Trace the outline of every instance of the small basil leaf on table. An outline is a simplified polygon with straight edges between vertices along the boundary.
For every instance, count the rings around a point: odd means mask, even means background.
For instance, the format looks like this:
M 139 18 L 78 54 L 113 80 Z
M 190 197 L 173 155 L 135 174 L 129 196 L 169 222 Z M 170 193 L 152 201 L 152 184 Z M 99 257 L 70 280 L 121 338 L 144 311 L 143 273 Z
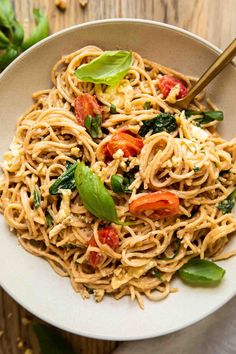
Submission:
M 22 46 L 22 50 L 26 50 L 27 49 L 39 41 L 47 37 L 49 33 L 49 25 L 48 21 L 46 17 L 40 9 L 33 9 L 33 13 L 36 24 L 36 26 L 31 33 L 29 37 L 24 42 Z
M 33 329 L 35 333 L 37 336 L 39 342 L 41 353 L 42 354 L 75 354 L 71 346 L 60 334 L 56 329 L 40 323 L 34 323 L 33 325 Z
M 105 221 L 113 222 L 117 224 L 122 224 L 118 219 L 114 201 L 106 188 L 99 177 L 88 168 L 83 162 L 79 162 L 77 166 L 75 172 L 75 182 L 78 192 L 83 203 L 86 209 L 92 214 L 98 218 Z
M 193 258 L 181 267 L 178 272 L 179 275 L 182 280 L 191 285 L 200 286 L 213 286 L 218 284 L 222 279 L 225 273 L 225 270 L 214 263 L 207 260 L 200 259 L 196 258 Z
M 88 115 L 85 120 L 85 122 L 84 124 L 86 129 L 92 138 L 100 138 L 102 137 L 102 133 L 101 126 L 102 120 L 101 116 L 97 115 L 94 117 L 93 117 L 90 115 Z
M 217 208 L 222 211 L 223 214 L 226 214 L 231 212 L 234 207 L 235 203 L 236 193 L 236 187 L 233 192 L 223 201 L 218 204 Z
M 60 194 L 60 190 L 63 189 L 67 189 L 74 190 L 76 186 L 75 187 L 74 172 L 75 171 L 77 164 L 77 162 L 76 161 L 73 165 L 67 164 L 67 168 L 65 172 L 59 176 L 55 182 L 51 185 L 49 189 L 49 193 L 52 195 Z
M 165 131 L 168 133 L 175 131 L 178 128 L 175 117 L 169 113 L 160 113 L 160 114 L 155 117 L 155 118 L 148 120 L 142 121 L 143 124 L 139 130 L 138 134 L 143 137 L 145 137 L 147 133 L 151 132 L 151 135 Z
M 76 77 L 83 81 L 87 82 L 91 82 L 97 84 L 115 85 L 126 75 L 131 66 L 132 60 L 132 52 L 124 51 L 120 51 L 106 51 L 98 57 L 87 64 L 85 64 L 78 68 L 75 72 Z

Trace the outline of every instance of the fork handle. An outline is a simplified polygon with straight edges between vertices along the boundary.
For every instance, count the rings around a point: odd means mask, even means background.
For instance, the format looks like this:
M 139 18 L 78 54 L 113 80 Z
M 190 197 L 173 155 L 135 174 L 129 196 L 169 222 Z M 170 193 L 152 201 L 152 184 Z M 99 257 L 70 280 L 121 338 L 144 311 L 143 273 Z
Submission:
M 189 103 L 193 100 L 195 96 L 203 90 L 208 84 L 211 81 L 216 77 L 231 60 L 236 54 L 236 37 L 230 44 L 215 61 L 204 73 L 196 83 L 190 90 L 186 97 L 181 100 L 181 106 L 183 102 L 183 106 L 187 107 Z

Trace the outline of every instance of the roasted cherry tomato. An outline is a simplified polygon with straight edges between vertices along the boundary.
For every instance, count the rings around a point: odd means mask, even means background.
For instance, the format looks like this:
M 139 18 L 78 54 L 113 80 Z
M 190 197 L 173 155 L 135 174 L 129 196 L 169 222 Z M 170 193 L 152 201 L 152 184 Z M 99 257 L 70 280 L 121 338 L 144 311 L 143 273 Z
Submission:
M 113 249 L 113 250 L 117 248 L 119 241 L 118 235 L 116 229 L 111 226 L 109 226 L 98 230 L 98 233 L 99 239 L 102 244 L 106 244 Z M 99 252 L 92 251 L 89 255 L 89 262 L 91 266 L 95 268 L 101 261 L 102 260 L 102 256 Z M 94 236 L 93 235 L 89 242 L 89 246 L 97 246 Z
M 160 90 L 164 97 L 165 98 L 168 96 L 171 90 L 174 86 L 179 85 L 180 89 L 179 93 L 176 98 L 179 99 L 180 99 L 186 96 L 188 91 L 183 82 L 180 80 L 172 76 L 166 75 L 164 75 L 159 81 L 158 85 L 159 85 Z
M 142 195 L 134 200 L 129 204 L 129 211 L 134 214 L 138 214 L 147 211 L 153 211 L 150 217 L 158 219 L 176 215 L 179 211 L 179 199 L 174 193 L 162 191 Z
M 113 135 L 113 136 L 110 140 L 105 146 L 103 151 L 106 157 L 110 157 L 120 149 L 124 152 L 124 157 L 134 156 L 137 156 L 140 152 L 143 146 L 143 142 L 141 137 L 139 135 L 135 134 L 128 130 L 122 130 Z
M 101 108 L 98 103 L 96 97 L 86 93 L 80 93 L 75 100 L 75 112 L 77 120 L 80 125 L 84 126 L 85 119 L 86 119 L 88 115 L 92 115 L 90 116 L 94 117 L 97 115 L 101 115 L 102 111 L 101 112 Z

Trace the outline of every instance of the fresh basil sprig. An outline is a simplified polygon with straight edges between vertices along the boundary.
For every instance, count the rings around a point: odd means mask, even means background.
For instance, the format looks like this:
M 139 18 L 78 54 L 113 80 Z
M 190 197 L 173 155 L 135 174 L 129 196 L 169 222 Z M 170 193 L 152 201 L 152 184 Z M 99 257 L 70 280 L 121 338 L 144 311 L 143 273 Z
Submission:
M 102 120 L 101 116 L 97 115 L 94 117 L 93 117 L 90 115 L 88 115 L 85 120 L 84 124 L 86 129 L 92 138 L 100 138 L 102 137 L 102 133 L 101 126 Z
M 60 190 L 63 189 L 68 189 L 73 190 L 77 187 L 75 185 L 74 172 L 77 166 L 77 162 L 75 162 L 75 163 L 71 165 L 67 164 L 67 168 L 65 172 L 57 178 L 57 180 L 51 185 L 49 189 L 49 193 L 52 195 L 55 195 L 60 194 Z
M 97 84 L 104 84 L 112 86 L 118 83 L 127 73 L 131 66 L 132 60 L 132 52 L 124 51 L 120 51 L 106 51 L 98 57 L 87 64 L 85 64 L 80 67 L 75 71 L 75 75 L 81 80 L 87 82 L 91 82 Z
M 188 118 L 192 116 L 203 116 L 201 117 L 195 118 L 195 119 L 198 123 L 203 125 L 206 124 L 207 124 L 215 120 L 218 121 L 223 121 L 224 117 L 223 112 L 221 111 L 196 111 L 186 110 L 185 112 L 185 116 Z
M 24 42 L 24 31 L 22 25 L 16 20 L 15 13 L 10 0 L 0 0 L 0 50 L 2 50 L 0 54 L 0 71 L 6 68 L 20 53 L 48 35 L 49 31 L 49 27 L 48 22 L 42 11 L 38 9 L 34 9 L 33 12 L 37 25 L 35 29 L 32 32 L 29 38 Z
M 231 212 L 234 207 L 235 203 L 236 193 L 236 187 L 233 192 L 223 201 L 218 204 L 217 208 L 222 211 L 222 214 L 226 214 Z
M 41 323 L 34 323 L 33 325 L 33 329 L 37 336 L 40 346 L 41 354 L 75 354 L 71 346 L 60 334 L 57 330 L 52 327 L 45 325 Z
M 34 200 L 34 206 L 36 209 L 40 207 L 40 196 L 37 190 L 34 190 L 33 194 Z
M 169 113 L 161 113 L 154 118 L 149 120 L 142 121 L 143 124 L 139 130 L 138 134 L 143 137 L 145 137 L 147 133 L 151 132 L 151 134 L 155 134 L 160 132 L 165 131 L 169 133 L 174 131 L 178 128 L 175 117 Z
M 225 273 L 225 270 L 214 263 L 207 260 L 197 259 L 199 258 L 193 258 L 181 267 L 178 272 L 179 275 L 182 280 L 191 285 L 200 286 L 213 286 L 218 284 L 222 279 Z
M 117 214 L 114 201 L 106 188 L 99 177 L 88 168 L 83 162 L 79 162 L 77 166 L 74 174 L 76 186 L 81 199 L 86 209 L 92 214 L 98 218 L 105 221 L 113 222 L 117 224 L 122 224 L 119 220 Z
M 49 33 L 49 24 L 47 19 L 44 15 L 42 11 L 39 9 L 33 9 L 33 13 L 36 25 L 36 26 L 31 33 L 29 37 L 24 42 L 22 46 L 23 51 L 27 49 L 36 43 L 43 39 L 47 37 Z
M 129 178 L 117 175 L 113 175 L 111 178 L 111 182 L 112 190 L 116 193 L 132 193 L 132 192 L 129 188 L 131 182 Z

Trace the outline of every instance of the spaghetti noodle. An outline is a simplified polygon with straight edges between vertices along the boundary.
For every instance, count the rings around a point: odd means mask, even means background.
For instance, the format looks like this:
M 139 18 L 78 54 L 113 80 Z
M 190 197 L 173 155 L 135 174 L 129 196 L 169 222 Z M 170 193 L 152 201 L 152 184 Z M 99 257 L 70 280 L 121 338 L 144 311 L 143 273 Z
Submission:
M 171 280 L 178 270 L 193 257 L 224 259 L 231 256 L 236 252 L 223 253 L 230 236 L 236 229 L 236 222 L 232 213 L 224 213 L 218 206 L 233 192 L 236 180 L 236 138 L 226 142 L 216 131 L 217 120 L 213 120 L 199 126 L 197 118 L 208 108 L 203 102 L 204 94 L 200 95 L 190 104 L 189 111 L 199 111 L 199 116 L 193 115 L 187 116 L 185 111 L 180 111 L 169 104 L 181 94 L 178 79 L 188 91 L 195 79 L 143 58 L 134 52 L 132 65 L 123 79 L 114 86 L 84 82 L 76 77 L 75 72 L 82 65 L 90 62 L 102 54 L 102 50 L 93 46 L 88 46 L 68 55 L 62 57 L 52 70 L 53 88 L 33 94 L 35 103 L 18 121 L 14 138 L 2 164 L 3 174 L 0 180 L 0 209 L 11 229 L 15 231 L 21 245 L 32 254 L 45 258 L 60 276 L 70 277 L 73 288 L 86 299 L 93 293 L 97 302 L 101 301 L 106 293 L 118 298 L 128 295 L 143 307 L 142 294 L 151 300 L 161 300 L 176 290 L 171 285 Z M 101 180 L 113 198 L 121 225 L 108 223 L 96 217 L 86 209 L 76 189 L 63 189 L 56 195 L 49 193 L 52 185 L 75 161 L 84 161 Z M 75 111 L 75 100 L 82 92 L 95 97 L 102 117 L 102 137 L 93 138 L 85 127 L 79 124 Z M 163 214 L 153 214 L 150 208 L 141 212 L 137 205 L 131 203 L 148 194 L 158 196 L 159 191 L 173 194 L 179 201 L 178 212 L 165 215 L 166 206 Z M 140 129 L 163 112 L 175 119 L 176 129 L 169 132 L 165 130 L 154 133 L 150 129 L 140 138 Z M 130 153 L 133 142 L 128 145 L 129 149 L 115 148 L 109 144 L 117 133 L 121 132 L 118 141 L 128 134 L 131 139 L 141 139 L 142 147 L 134 153 Z M 114 175 L 121 179 L 125 176 L 129 182 L 128 189 L 116 193 L 112 187 L 112 179 Z M 164 76 L 175 77 L 177 85 L 169 91 L 166 98 L 160 84 Z M 110 243 L 102 241 L 101 232 L 104 228 L 109 231 Z M 208 107 L 215 108 L 208 100 Z M 119 240 L 114 247 L 115 236 Z

